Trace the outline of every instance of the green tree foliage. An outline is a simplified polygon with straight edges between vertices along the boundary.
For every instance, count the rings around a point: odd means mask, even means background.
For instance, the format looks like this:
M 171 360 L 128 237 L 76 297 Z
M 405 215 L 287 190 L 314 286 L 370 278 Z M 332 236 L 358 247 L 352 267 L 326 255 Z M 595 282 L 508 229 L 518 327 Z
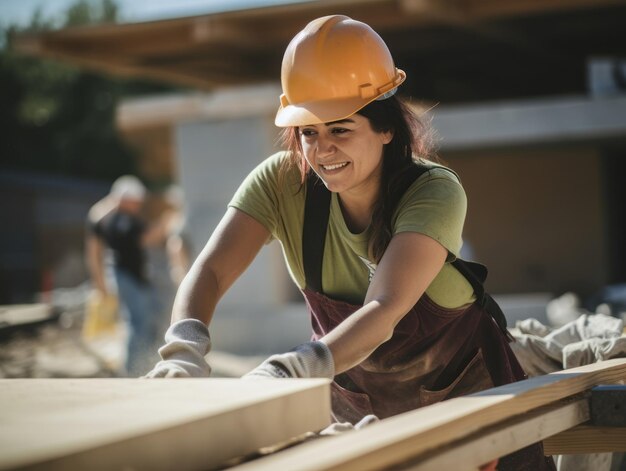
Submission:
M 36 12 L 28 28 L 24 29 L 9 27 L 0 32 L 5 46 L 0 52 L 0 128 L 3 136 L 0 140 L 0 168 L 15 169 L 101 179 L 110 181 L 122 174 L 135 172 L 135 160 L 133 152 L 120 138 L 114 124 L 115 109 L 119 101 L 127 96 L 168 90 L 165 86 L 149 83 L 113 79 L 56 62 L 17 54 L 11 47 L 11 40 L 16 34 L 28 32 L 36 33 L 54 27 L 53 20 L 44 20 L 40 12 Z M 100 5 L 81 0 L 67 11 L 63 26 L 73 26 L 116 21 L 118 7 L 110 0 L 102 0 Z
M 65 27 L 78 26 L 89 24 L 108 22 L 116 22 L 118 15 L 117 5 L 111 0 L 101 0 L 100 5 L 95 5 L 85 0 L 80 0 L 69 8 L 64 25 Z

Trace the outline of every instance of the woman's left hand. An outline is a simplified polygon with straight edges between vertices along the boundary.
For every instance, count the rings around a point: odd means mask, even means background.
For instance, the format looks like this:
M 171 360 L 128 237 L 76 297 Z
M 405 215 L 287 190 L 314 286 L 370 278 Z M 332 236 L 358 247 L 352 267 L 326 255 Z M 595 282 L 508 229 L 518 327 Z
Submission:
M 334 376 L 334 363 L 331 351 L 322 341 L 304 343 L 288 353 L 272 355 L 257 367 L 242 377 L 245 379 L 266 378 L 327 378 L 332 379 Z

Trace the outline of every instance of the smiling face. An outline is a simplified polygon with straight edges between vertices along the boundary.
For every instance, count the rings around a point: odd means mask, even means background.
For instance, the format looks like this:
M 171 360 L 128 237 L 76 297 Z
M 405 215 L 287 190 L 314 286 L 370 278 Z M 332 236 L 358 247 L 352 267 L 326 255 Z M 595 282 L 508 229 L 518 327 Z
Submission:
M 388 132 L 379 133 L 373 130 L 368 119 L 357 113 L 345 119 L 328 123 L 304 126 L 299 129 L 299 136 L 304 156 L 311 167 L 319 176 L 330 191 L 339 193 L 343 197 L 374 198 L 378 191 L 382 166 L 383 146 L 391 141 L 392 133 Z

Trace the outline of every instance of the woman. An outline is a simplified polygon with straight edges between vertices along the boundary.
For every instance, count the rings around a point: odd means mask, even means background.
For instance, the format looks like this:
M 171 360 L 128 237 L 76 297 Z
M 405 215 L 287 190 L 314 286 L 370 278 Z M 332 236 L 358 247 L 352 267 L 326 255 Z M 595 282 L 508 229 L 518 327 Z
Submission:
M 426 129 L 394 95 L 406 75 L 396 67 L 384 42 L 369 26 L 340 15 L 316 19 L 294 38 L 285 52 L 282 69 L 283 94 L 275 122 L 284 129 L 288 150 L 268 158 L 247 177 L 233 198 L 227 212 L 182 284 L 174 306 L 173 321 L 160 352 L 163 359 L 148 377 L 205 376 L 211 371 L 204 359 L 210 345 L 207 327 L 217 302 L 270 238 L 281 241 L 289 270 L 306 298 L 312 319 L 313 340 L 285 354 L 271 356 L 246 377 L 332 377 L 333 412 L 336 419 L 354 422 L 371 413 L 383 418 L 446 399 L 525 378 L 503 331 L 477 300 L 471 283 L 452 264 L 461 248 L 461 235 L 466 209 L 465 194 L 454 172 L 427 160 Z M 500 461 L 505 469 L 550 469 L 539 444 Z

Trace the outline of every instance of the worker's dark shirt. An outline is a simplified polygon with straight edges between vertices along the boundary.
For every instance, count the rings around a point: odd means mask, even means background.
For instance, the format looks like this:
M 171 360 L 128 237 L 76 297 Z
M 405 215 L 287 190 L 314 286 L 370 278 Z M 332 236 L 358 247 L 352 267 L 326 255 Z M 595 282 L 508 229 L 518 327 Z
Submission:
M 107 245 L 112 251 L 116 268 L 124 270 L 142 282 L 148 282 L 145 273 L 145 259 L 144 252 L 141 246 L 141 236 L 145 229 L 145 225 L 138 217 L 131 214 L 118 211 L 113 211 L 95 223 L 88 223 L 89 229 Z

